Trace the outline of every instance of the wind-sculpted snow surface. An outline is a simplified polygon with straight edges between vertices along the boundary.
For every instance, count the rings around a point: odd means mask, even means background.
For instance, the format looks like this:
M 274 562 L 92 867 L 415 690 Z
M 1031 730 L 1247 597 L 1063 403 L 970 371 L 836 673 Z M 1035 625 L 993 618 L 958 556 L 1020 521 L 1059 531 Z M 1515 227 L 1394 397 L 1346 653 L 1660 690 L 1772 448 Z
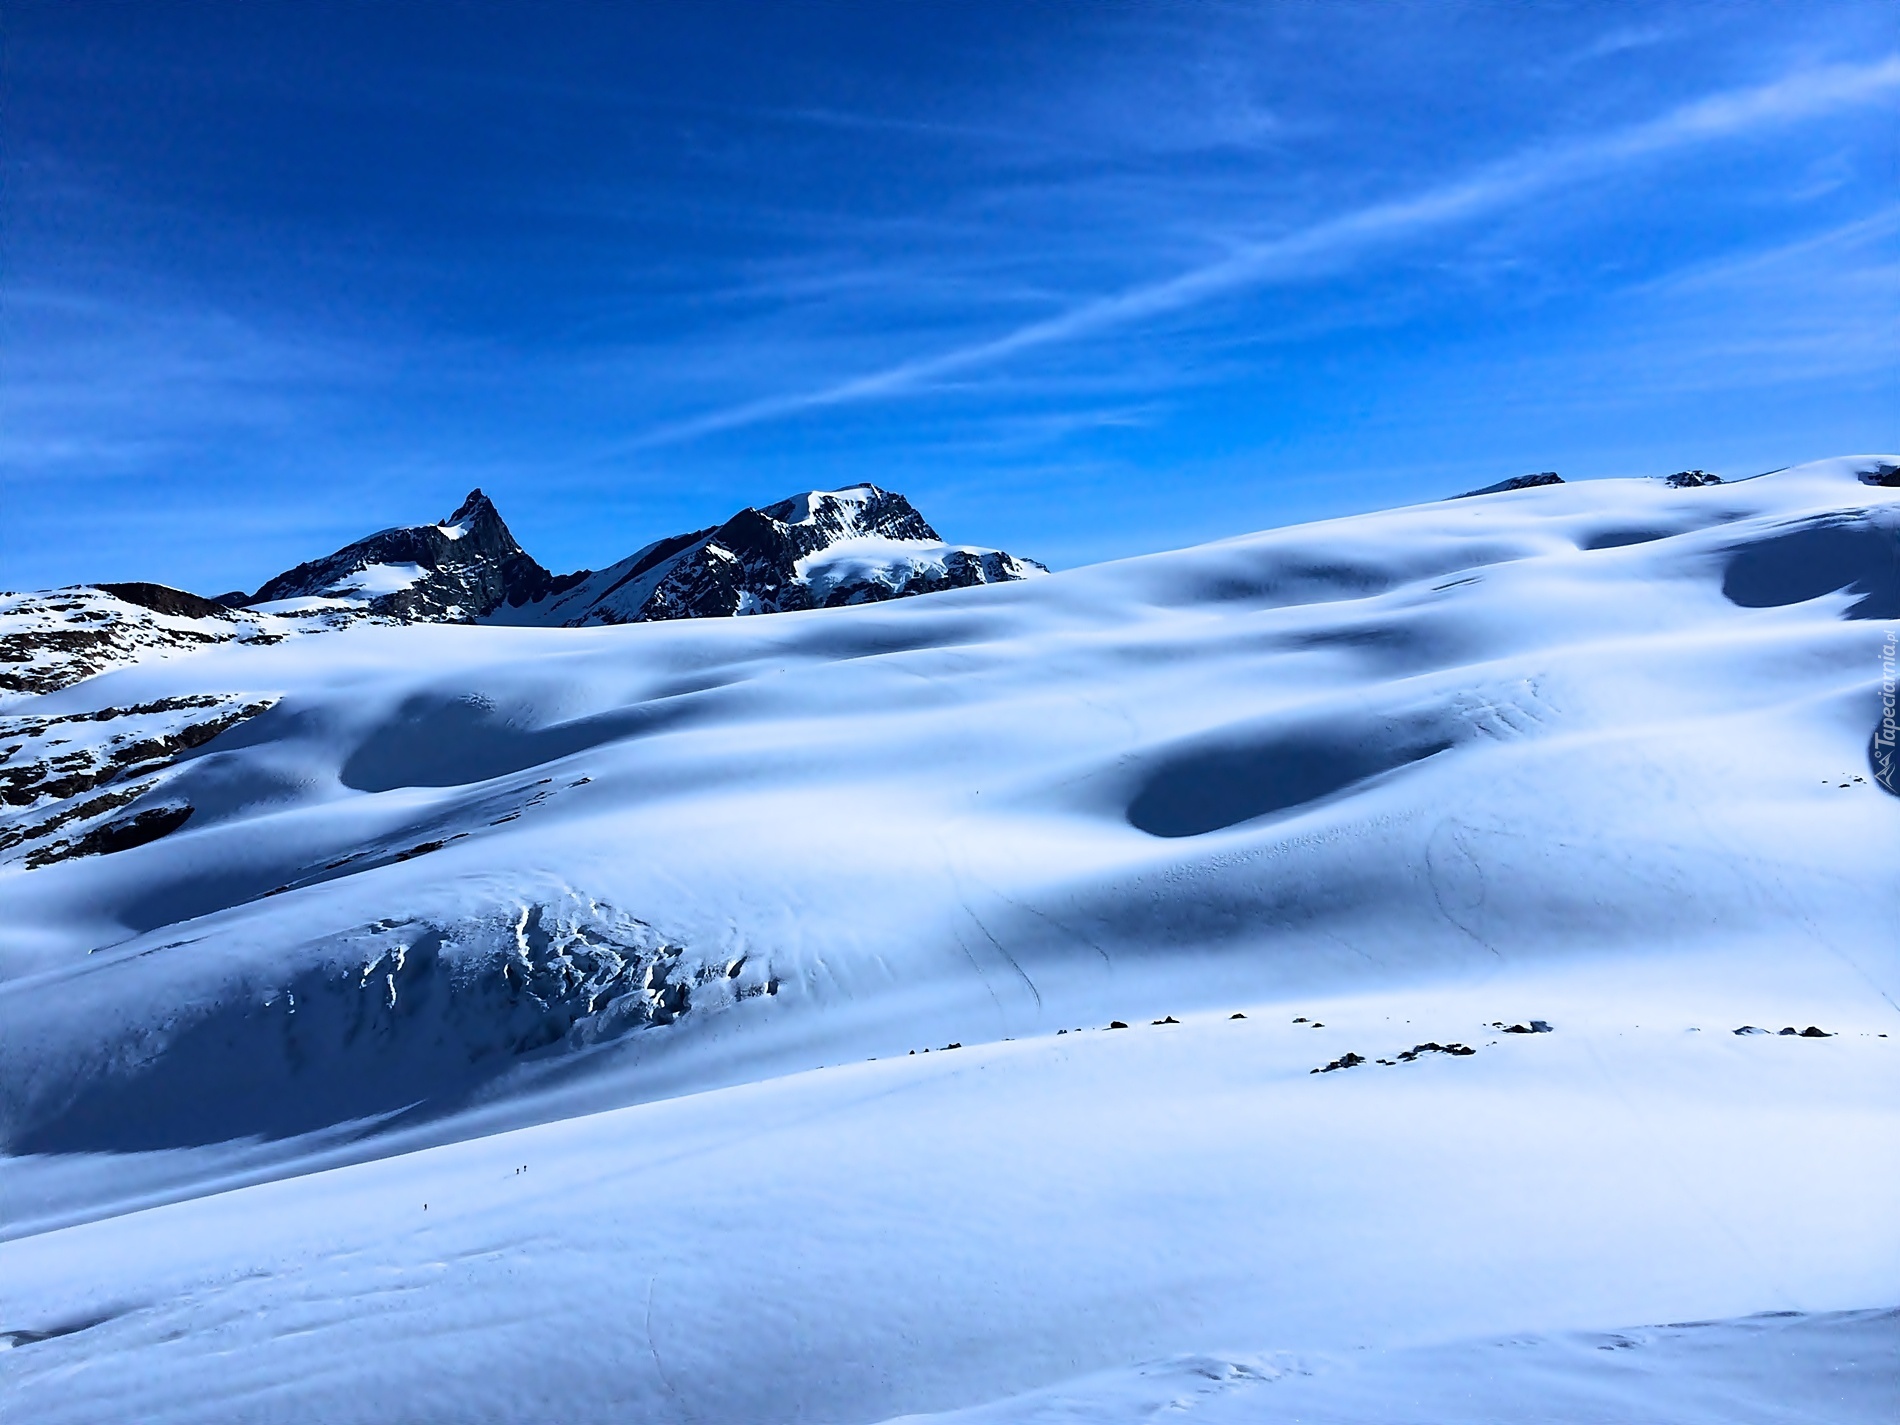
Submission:
M 33 1420 L 861 1420 L 984 1406 L 998 1420 L 1148 1401 L 1144 1361 L 1245 1366 L 1230 1407 L 1370 1421 L 1404 1393 L 1355 1368 L 1268 1379 L 1272 1364 L 1419 1350 L 1454 1376 L 1506 1338 L 1550 1342 L 1553 1400 L 1597 1391 L 1578 1331 L 1717 1317 L 1745 1344 L 1751 1312 L 1796 1311 L 1826 1340 L 1888 1341 L 1900 1288 L 1900 1013 L 1900 804 L 1873 775 L 1892 643 L 1900 495 L 1865 456 L 1734 482 L 1597 481 L 1528 486 L 1028 580 L 758 618 L 686 618 L 597 627 L 360 626 L 264 646 L 228 641 L 9 702 L 7 717 L 71 744 L 3 764 L 32 818 L 149 781 L 115 816 L 168 814 L 164 833 L 0 869 L 0 1334 L 0 1391 Z M 1654 1388 L 1617 1376 L 1616 1408 L 1673 1421 L 1665 1381 L 1695 1376 L 1699 1336 L 1657 1348 Z M 162 766 L 129 751 L 164 734 Z M 767 513 L 791 530 L 824 510 Z
M 1844 612 L 1849 619 L 1900 620 L 1900 533 L 1891 521 L 1881 523 L 1854 517 L 1833 516 L 1801 521 L 1735 549 L 1724 572 L 1724 593 L 1737 604 L 1748 608 L 1779 607 L 1807 602 L 1841 589 L 1859 596 Z
M 1262 1357 L 1185 1356 L 1050 1387 L 1022 1396 L 943 1414 L 905 1416 L 894 1425 L 1137 1425 L 1191 1411 L 1198 1425 L 1253 1425 L 1290 1420 L 1305 1425 L 1447 1425 L 1519 1425 L 1530 1420 L 1583 1425 L 1779 1425 L 1817 1419 L 1835 1425 L 1883 1425 L 1896 1407 L 1891 1355 L 1900 1342 L 1900 1312 L 1866 1311 L 1815 1315 L 1781 1311 L 1738 1320 L 1687 1322 L 1625 1331 L 1516 1336 L 1331 1359 L 1283 1353 Z

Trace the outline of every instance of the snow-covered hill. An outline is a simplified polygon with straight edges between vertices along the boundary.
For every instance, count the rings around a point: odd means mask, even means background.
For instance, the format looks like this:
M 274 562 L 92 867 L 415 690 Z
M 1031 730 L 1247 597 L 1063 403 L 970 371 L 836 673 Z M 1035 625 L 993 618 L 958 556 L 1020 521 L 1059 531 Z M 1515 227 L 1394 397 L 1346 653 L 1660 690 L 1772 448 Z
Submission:
M 11 704 L 15 743 L 66 736 L 75 792 L 11 749 L 21 816 L 136 786 L 109 817 L 172 816 L 155 838 L 0 868 L 0 1193 L 9 1241 L 0 1246 L 0 1390 L 34 1420 L 860 1420 L 988 1406 L 972 1419 L 1148 1418 L 1178 1398 L 1223 1418 L 1404 1419 L 1419 1385 L 1512 1354 L 1449 1419 L 1522 1419 L 1525 1398 L 1584 1401 L 1568 1419 L 1794 1419 L 1815 1379 L 1839 1393 L 1826 1419 L 1884 1419 L 1900 1298 L 1900 876 L 1900 804 L 1888 762 L 1900 589 L 1900 496 L 1868 456 L 1717 486 L 1634 480 L 1537 485 L 902 603 L 606 627 L 372 626 L 147 661 Z M 108 709 L 224 729 L 107 744 Z M 1708 1319 L 1728 1325 L 1627 1333 L 1643 1371 L 1578 1333 Z M 1779 1370 L 1748 1345 L 1783 1320 Z M 826 513 L 759 511 L 788 531 Z

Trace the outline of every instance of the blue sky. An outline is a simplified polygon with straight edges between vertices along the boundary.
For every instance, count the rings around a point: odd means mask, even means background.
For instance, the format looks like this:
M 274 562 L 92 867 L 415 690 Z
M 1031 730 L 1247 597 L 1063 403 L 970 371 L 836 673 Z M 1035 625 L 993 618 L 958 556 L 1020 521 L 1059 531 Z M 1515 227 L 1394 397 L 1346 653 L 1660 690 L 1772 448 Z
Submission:
M 954 3 L 89 5 L 9 0 L 0 122 L 0 587 L 145 577 L 207 592 L 242 587 L 375 528 L 439 517 L 479 483 L 543 563 L 600 567 L 646 541 L 800 489 L 868 480 L 907 492 L 949 538 L 998 545 L 1064 566 L 1445 494 L 1534 469 L 1587 478 L 1708 467 L 1734 477 L 1823 455 L 1900 447 L 1900 7 L 1878 3 Z

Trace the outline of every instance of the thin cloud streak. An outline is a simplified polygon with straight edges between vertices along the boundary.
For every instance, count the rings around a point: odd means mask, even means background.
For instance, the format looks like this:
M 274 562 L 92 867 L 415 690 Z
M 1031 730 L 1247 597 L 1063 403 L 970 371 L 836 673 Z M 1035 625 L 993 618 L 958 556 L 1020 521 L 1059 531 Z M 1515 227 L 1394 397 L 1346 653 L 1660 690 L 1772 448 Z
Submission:
M 1590 139 L 1529 151 L 1486 167 L 1468 177 L 1407 198 L 1372 205 L 1278 239 L 1241 246 L 1220 259 L 1163 280 L 1088 301 L 1000 336 L 894 365 L 816 389 L 754 400 L 653 429 L 621 447 L 635 450 L 677 444 L 810 411 L 901 395 L 939 379 L 1188 308 L 1234 291 L 1301 279 L 1329 271 L 1377 243 L 1473 219 L 1564 183 L 1578 181 L 1627 163 L 1873 100 L 1900 87 L 1900 54 L 1871 64 L 1830 66 L 1798 72 L 1766 85 L 1711 95 L 1648 121 Z

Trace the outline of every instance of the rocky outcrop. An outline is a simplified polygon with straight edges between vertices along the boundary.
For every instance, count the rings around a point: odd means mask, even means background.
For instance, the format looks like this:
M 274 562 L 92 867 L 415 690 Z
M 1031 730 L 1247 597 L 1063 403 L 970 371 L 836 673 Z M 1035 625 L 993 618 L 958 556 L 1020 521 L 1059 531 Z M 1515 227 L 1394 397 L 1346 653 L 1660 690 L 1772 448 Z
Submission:
M 164 585 L 147 582 L 127 582 L 123 583 L 105 583 L 93 586 L 127 603 L 168 615 L 190 619 L 231 618 L 229 605 Z
M 204 694 L 167 698 L 148 703 L 66 714 L 0 717 L 0 863 L 18 859 L 30 868 L 80 856 L 112 853 L 157 839 L 182 826 L 192 807 L 163 793 L 164 773 L 186 755 L 272 706 L 276 699 Z
M 1450 497 L 1459 499 L 1565 483 L 1556 472 L 1548 471 L 1514 477 L 1474 490 Z
M 150 584 L 75 587 L 21 594 L 0 594 L 0 694 L 35 694 L 55 691 L 105 671 L 157 654 L 181 652 L 231 642 L 269 644 L 314 624 L 271 617 L 251 611 L 233 611 L 181 591 Z

